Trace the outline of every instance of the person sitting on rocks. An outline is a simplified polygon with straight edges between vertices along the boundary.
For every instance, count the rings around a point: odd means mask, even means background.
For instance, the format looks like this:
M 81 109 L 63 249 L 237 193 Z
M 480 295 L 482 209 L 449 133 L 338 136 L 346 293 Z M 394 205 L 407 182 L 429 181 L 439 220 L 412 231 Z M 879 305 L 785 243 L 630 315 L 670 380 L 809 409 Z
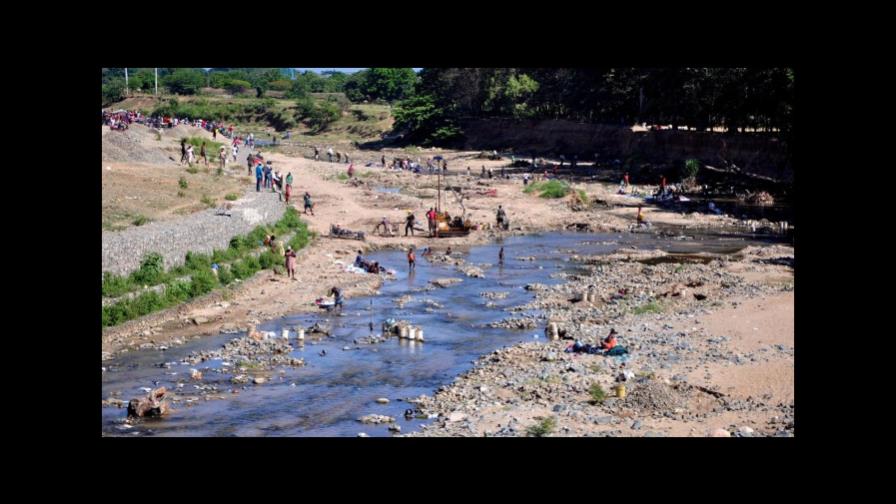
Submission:
M 362 255 L 362 251 L 358 249 L 358 254 L 354 262 L 354 266 L 360 268 L 363 263 L 365 262 Z
M 600 348 L 606 351 L 610 350 L 615 347 L 616 347 L 617 343 L 617 337 L 616 339 L 617 331 L 612 328 L 609 334 L 601 343 Z

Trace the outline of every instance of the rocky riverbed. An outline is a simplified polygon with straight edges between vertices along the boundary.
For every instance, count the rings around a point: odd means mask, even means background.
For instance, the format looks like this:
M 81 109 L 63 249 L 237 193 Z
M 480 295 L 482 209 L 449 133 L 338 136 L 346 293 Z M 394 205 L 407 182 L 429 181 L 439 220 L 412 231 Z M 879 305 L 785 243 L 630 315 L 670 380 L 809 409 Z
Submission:
M 410 436 L 532 436 L 533 428 L 551 417 L 557 426 L 549 435 L 574 436 L 793 436 L 793 413 L 792 247 L 748 247 L 734 256 L 712 258 L 705 262 L 673 261 L 645 264 L 641 261 L 669 255 L 653 252 L 577 258 L 591 273 L 570 276 L 566 283 L 532 289 L 537 297 L 521 309 L 540 311 L 537 317 L 499 321 L 499 327 L 526 327 L 556 322 L 569 340 L 525 343 L 495 351 L 479 359 L 473 368 L 432 395 L 414 399 L 418 412 L 437 419 Z M 741 327 L 737 333 L 719 328 L 715 316 L 754 318 L 759 326 L 768 310 L 756 308 L 769 302 L 777 310 L 790 308 L 789 327 L 786 317 L 762 328 Z M 618 357 L 566 352 L 573 339 L 583 343 L 598 343 L 613 327 L 619 332 L 619 344 L 630 352 Z M 755 385 L 755 376 L 765 371 L 781 378 L 764 389 Z M 614 397 L 619 384 L 626 386 L 625 397 Z M 591 292 L 593 301 L 577 300 L 582 292 Z

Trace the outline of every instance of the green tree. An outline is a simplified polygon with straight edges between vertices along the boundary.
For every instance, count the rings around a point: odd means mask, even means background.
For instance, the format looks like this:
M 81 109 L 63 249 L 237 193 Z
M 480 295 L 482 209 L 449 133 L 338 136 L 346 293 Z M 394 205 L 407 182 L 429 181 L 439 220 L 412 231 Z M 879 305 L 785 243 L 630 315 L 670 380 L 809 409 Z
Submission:
M 189 95 L 196 94 L 198 90 L 206 84 L 206 77 L 199 71 L 192 69 L 178 69 L 164 78 L 162 82 L 172 93 L 184 95 Z

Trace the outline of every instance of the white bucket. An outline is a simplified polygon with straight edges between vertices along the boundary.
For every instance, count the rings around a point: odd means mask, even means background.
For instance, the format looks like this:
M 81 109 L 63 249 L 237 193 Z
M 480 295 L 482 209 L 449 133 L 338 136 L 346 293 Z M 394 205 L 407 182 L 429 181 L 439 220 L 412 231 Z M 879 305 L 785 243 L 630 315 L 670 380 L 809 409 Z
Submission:
M 299 329 L 297 332 L 297 337 L 299 341 L 303 341 L 305 338 L 305 330 L 303 329 Z
M 282 329 L 282 339 L 287 340 L 289 339 L 289 329 Z

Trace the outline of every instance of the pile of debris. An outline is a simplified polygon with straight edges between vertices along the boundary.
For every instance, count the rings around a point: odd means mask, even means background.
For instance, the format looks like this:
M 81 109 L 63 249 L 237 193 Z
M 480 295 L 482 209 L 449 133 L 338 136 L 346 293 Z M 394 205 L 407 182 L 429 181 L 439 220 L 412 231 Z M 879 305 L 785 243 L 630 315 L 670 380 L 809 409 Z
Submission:
M 144 398 L 136 398 L 131 400 L 128 405 L 128 418 L 154 417 L 163 416 L 169 412 L 169 405 L 167 401 L 167 391 L 165 387 L 161 387 L 153 390 Z
M 767 191 L 761 191 L 757 193 L 748 194 L 742 198 L 744 201 L 751 204 L 762 205 L 774 205 L 774 199 Z

